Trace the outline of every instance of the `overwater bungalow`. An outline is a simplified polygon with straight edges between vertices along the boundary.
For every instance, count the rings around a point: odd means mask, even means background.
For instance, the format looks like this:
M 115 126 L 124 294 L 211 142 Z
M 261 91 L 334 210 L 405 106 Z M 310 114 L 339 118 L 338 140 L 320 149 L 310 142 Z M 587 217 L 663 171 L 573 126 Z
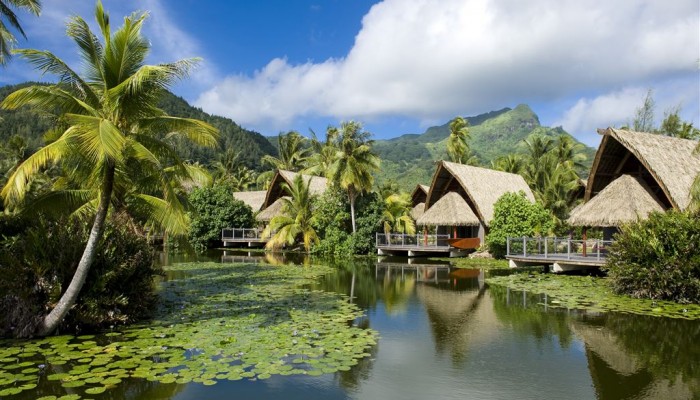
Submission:
M 237 243 L 245 243 L 249 246 L 264 244 L 267 240 L 261 236 L 265 226 L 269 224 L 270 220 L 281 213 L 283 208 L 283 198 L 288 197 L 283 186 L 285 184 L 291 186 L 298 173 L 284 170 L 278 170 L 275 174 L 267 190 L 265 191 L 235 192 L 234 197 L 246 203 L 256 212 L 255 218 L 259 225 L 257 228 L 243 228 L 237 227 L 224 229 L 222 232 L 222 240 L 225 246 Z M 327 179 L 322 177 L 301 174 L 304 181 L 309 182 L 309 189 L 312 195 L 320 195 L 324 193 L 327 188 Z
M 417 224 L 424 227 L 435 227 L 438 234 L 445 234 L 450 235 L 452 239 L 465 238 L 478 238 L 479 244 L 483 243 L 494 213 L 494 203 L 504 194 L 510 192 L 516 193 L 522 191 L 530 201 L 535 202 L 533 193 L 521 175 L 444 161 L 440 161 L 436 169 L 425 204 L 425 213 L 418 219 Z
M 659 135 L 612 128 L 598 130 L 603 137 L 594 160 L 585 193 L 583 204 L 572 211 L 569 221 L 573 226 L 614 228 L 605 230 L 606 236 L 610 237 L 614 229 L 624 223 L 644 219 L 653 211 L 662 211 L 670 209 L 686 210 L 690 203 L 690 190 L 693 180 L 700 172 L 700 155 L 693 154 L 697 145 L 696 141 Z
M 412 201 L 411 206 L 412 208 L 410 212 L 411 217 L 416 220 L 422 216 L 424 212 L 425 208 L 425 203 L 429 190 L 429 186 L 425 185 L 418 184 L 412 193 L 411 199 Z
M 694 154 L 697 141 L 620 129 L 609 128 L 597 130 L 603 137 L 597 151 L 587 183 L 583 203 L 572 211 L 568 221 L 571 225 L 583 227 L 585 232 L 581 241 L 568 238 L 510 238 L 508 244 L 508 257 L 512 266 L 539 264 L 553 264 L 555 272 L 584 267 L 598 267 L 604 264 L 607 248 L 613 235 L 621 225 L 647 218 L 654 211 L 662 212 L 671 209 L 686 210 L 690 203 L 690 190 L 693 180 L 700 172 L 700 155 Z M 603 240 L 587 240 L 586 228 L 603 228 Z

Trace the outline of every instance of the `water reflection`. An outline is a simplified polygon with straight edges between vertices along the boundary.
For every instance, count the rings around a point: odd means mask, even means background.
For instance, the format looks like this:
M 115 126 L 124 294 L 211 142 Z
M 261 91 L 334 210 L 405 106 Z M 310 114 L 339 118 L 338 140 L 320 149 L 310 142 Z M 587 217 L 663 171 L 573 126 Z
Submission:
M 214 387 L 218 393 L 236 389 L 258 398 L 310 394 L 316 397 L 387 398 L 526 398 L 549 399 L 571 398 L 626 399 L 700 399 L 700 345 L 700 322 L 617 313 L 601 313 L 554 308 L 547 296 L 485 285 L 483 270 L 457 269 L 448 264 L 416 259 L 411 261 L 393 258 L 328 260 L 314 259 L 288 253 L 280 254 L 227 251 L 217 257 L 222 262 L 285 264 L 327 263 L 336 268 L 334 273 L 321 277 L 313 288 L 340 293 L 365 310 L 367 316 L 352 323 L 379 331 L 381 338 L 371 355 L 350 370 L 315 380 L 274 378 L 268 382 L 222 382 Z M 212 392 L 194 391 L 189 387 L 175 398 L 211 397 Z

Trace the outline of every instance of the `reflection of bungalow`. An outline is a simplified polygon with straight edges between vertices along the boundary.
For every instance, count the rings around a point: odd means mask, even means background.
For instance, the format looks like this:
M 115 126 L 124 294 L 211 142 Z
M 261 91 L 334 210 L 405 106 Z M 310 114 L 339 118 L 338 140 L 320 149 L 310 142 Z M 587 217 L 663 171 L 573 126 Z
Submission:
M 694 179 L 700 172 L 700 156 L 693 154 L 697 141 L 669 137 L 661 135 L 608 128 L 599 132 L 603 137 L 595 157 L 585 191 L 584 203 L 572 211 L 569 221 L 572 225 L 588 227 L 603 227 L 607 238 L 620 224 L 646 218 L 650 212 L 674 209 L 685 210 L 690 202 L 690 188 Z
M 425 203 L 429 190 L 427 185 L 417 185 L 412 194 L 412 201 L 411 205 L 412 209 L 410 213 L 411 217 L 416 220 L 422 216 L 424 212 L 425 207 Z
M 256 218 L 260 222 L 267 223 L 275 216 L 280 214 L 282 210 L 282 198 L 288 195 L 284 189 L 283 185 L 292 186 L 297 173 L 280 169 L 273 178 L 268 189 L 264 200 L 261 206 L 261 211 Z M 327 179 L 322 177 L 301 174 L 304 181 L 309 183 L 309 189 L 312 195 L 322 195 L 327 188 Z
M 445 161 L 441 161 L 438 165 L 431 184 L 425 203 L 425 212 L 417 221 L 418 226 L 436 226 L 438 234 L 448 234 L 454 238 L 478 238 L 482 244 L 493 216 L 495 202 L 505 193 L 522 191 L 530 201 L 534 202 L 534 197 L 528 185 L 520 175 Z

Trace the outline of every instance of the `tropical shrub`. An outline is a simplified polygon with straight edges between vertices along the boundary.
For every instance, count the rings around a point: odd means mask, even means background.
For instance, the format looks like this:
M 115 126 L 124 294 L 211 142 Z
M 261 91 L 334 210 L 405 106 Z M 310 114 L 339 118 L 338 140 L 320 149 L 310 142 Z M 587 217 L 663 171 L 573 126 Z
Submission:
M 232 195 L 233 191 L 230 186 L 223 184 L 216 184 L 210 187 L 196 188 L 191 192 L 188 199 L 191 207 L 190 216 L 190 226 L 189 241 L 197 251 L 202 251 L 207 248 L 216 247 L 220 242 L 222 229 L 231 227 L 244 228 L 253 227 L 255 222 L 252 209 L 240 200 L 235 199 Z
M 3 236 L 0 247 L 0 269 L 3 273 L 0 288 L 0 336 L 26 336 L 32 334 L 36 325 L 41 322 L 44 313 L 54 305 L 70 282 L 88 237 L 89 227 L 84 222 L 62 219 L 54 221 L 43 218 L 32 219 L 10 218 L 0 222 L 4 231 L 15 236 Z M 74 332 L 95 329 L 130 322 L 147 317 L 154 308 L 157 298 L 153 281 L 154 276 L 162 273 L 161 267 L 154 265 L 155 253 L 136 223 L 126 215 L 120 214 L 111 216 L 103 239 L 98 246 L 97 256 L 87 278 L 91 284 L 85 287 L 71 311 L 61 325 L 61 330 Z
M 612 247 L 605 268 L 612 281 L 613 289 L 618 293 L 630 295 L 634 297 L 670 300 L 683 303 L 700 303 L 700 216 L 677 211 L 670 211 L 666 213 L 654 213 L 646 220 L 623 226 Z
M 356 204 L 356 233 L 352 234 L 352 224 L 349 209 L 349 201 L 344 191 L 336 188 L 331 188 L 322 196 L 318 200 L 315 208 L 316 218 L 314 222 L 314 227 L 320 239 L 319 243 L 313 247 L 313 252 L 321 254 L 330 255 L 368 254 L 375 253 L 375 235 L 382 227 L 383 202 L 379 195 L 375 193 L 366 194 L 358 198 Z
M 506 241 L 508 237 L 517 237 L 547 234 L 554 226 L 553 218 L 550 212 L 538 203 L 531 203 L 522 191 L 518 193 L 507 192 L 497 200 L 494 206 L 494 216 L 490 226 L 490 231 L 486 238 L 486 243 L 491 254 L 497 258 L 503 258 L 506 253 Z

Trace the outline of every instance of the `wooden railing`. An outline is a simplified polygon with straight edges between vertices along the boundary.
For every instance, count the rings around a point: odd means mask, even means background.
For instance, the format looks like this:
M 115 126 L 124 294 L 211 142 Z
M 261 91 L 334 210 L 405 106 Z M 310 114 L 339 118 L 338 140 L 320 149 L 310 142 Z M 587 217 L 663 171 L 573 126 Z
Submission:
M 407 234 L 392 234 L 376 233 L 376 248 L 393 247 L 418 248 L 425 248 L 429 247 L 434 248 L 449 248 L 450 246 L 447 239 L 450 239 L 450 235 L 444 234 L 430 234 L 432 235 L 416 234 L 411 235 Z
M 596 239 L 576 240 L 568 238 L 552 237 L 509 237 L 506 244 L 507 246 L 506 257 L 513 257 L 555 259 L 559 260 L 566 259 L 578 259 L 583 258 L 601 260 L 606 258 L 610 247 L 613 241 Z

